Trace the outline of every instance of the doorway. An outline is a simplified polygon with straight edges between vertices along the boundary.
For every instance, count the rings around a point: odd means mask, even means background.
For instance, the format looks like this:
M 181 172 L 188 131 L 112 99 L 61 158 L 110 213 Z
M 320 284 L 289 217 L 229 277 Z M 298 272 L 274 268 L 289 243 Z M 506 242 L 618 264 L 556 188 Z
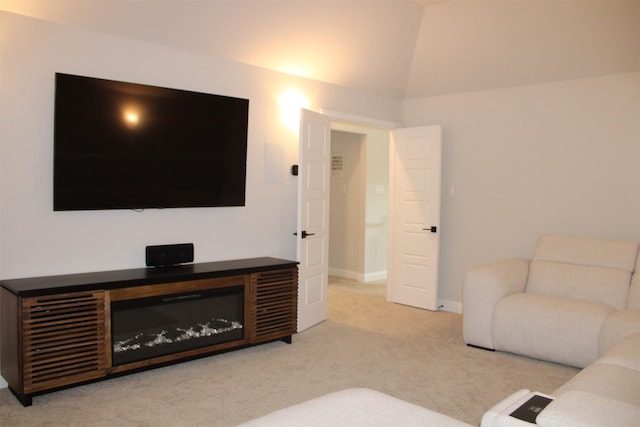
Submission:
M 369 282 L 385 280 L 387 276 L 387 247 L 389 204 L 389 130 L 332 121 L 331 132 L 331 190 L 329 232 L 329 275 L 361 282 Z
M 389 201 L 389 228 L 393 223 L 393 233 L 389 231 L 388 253 L 401 255 L 389 257 L 387 288 L 387 297 L 389 301 L 431 309 L 435 309 L 437 290 L 439 226 L 440 192 L 441 136 L 440 125 L 427 127 L 398 129 L 392 132 L 385 126 L 383 133 L 388 144 L 389 167 L 388 180 L 389 200 L 394 200 L 393 207 Z M 337 125 L 329 116 L 302 108 L 300 123 L 300 176 L 298 190 L 297 258 L 299 262 L 298 333 L 326 319 L 329 266 L 330 201 L 331 191 L 331 129 L 357 133 L 348 129 L 337 129 Z M 419 302 L 401 300 L 397 297 L 398 291 L 415 288 Z M 416 270 L 413 260 L 426 260 L 418 266 L 426 275 L 418 281 L 405 280 Z M 430 245 L 420 245 L 427 232 L 431 232 Z M 400 229 L 396 230 L 397 225 L 409 225 L 417 231 Z M 374 191 L 384 194 L 384 187 L 374 186 Z M 398 206 L 398 201 L 406 202 L 408 206 Z M 407 184 L 396 189 L 398 183 Z

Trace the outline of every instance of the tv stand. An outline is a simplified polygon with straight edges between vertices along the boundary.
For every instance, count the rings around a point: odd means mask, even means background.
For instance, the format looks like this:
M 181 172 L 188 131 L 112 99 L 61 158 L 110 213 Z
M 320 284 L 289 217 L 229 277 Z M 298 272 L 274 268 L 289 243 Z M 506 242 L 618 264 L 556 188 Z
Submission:
M 34 396 L 73 386 L 147 369 L 281 339 L 290 344 L 297 327 L 297 262 L 273 258 L 248 259 L 192 264 L 160 269 L 149 268 L 6 280 L 0 281 L 0 340 L 1 374 L 7 381 L 12 392 L 25 407 L 31 405 Z M 184 312 L 185 321 L 194 326 L 188 328 L 180 324 L 172 330 L 163 324 L 160 333 L 155 321 L 177 323 Z M 205 312 L 207 319 L 201 321 L 194 312 Z M 148 338 L 141 338 L 137 344 L 131 340 L 146 334 Z M 131 332 L 131 327 L 140 325 L 141 331 Z M 195 304 L 194 309 L 185 308 L 184 304 Z

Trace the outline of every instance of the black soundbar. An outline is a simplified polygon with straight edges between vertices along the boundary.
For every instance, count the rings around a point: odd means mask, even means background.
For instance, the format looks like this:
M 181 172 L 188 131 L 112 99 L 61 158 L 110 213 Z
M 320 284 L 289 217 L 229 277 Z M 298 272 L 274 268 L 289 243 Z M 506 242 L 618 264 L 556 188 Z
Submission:
M 146 246 L 146 266 L 151 267 L 167 267 L 193 262 L 194 258 L 194 247 L 193 243 L 184 243 L 180 244 Z

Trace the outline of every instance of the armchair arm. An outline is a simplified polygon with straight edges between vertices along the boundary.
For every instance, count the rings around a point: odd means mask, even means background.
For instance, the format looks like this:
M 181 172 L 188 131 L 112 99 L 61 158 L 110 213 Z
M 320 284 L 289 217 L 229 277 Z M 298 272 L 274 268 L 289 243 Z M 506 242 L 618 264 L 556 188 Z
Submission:
M 492 329 L 494 309 L 500 299 L 511 294 L 524 292 L 529 270 L 529 260 L 521 258 L 513 258 L 493 263 L 475 266 L 466 273 L 463 283 L 463 293 L 462 297 L 463 311 L 463 336 L 465 343 L 489 349 L 494 349 Z

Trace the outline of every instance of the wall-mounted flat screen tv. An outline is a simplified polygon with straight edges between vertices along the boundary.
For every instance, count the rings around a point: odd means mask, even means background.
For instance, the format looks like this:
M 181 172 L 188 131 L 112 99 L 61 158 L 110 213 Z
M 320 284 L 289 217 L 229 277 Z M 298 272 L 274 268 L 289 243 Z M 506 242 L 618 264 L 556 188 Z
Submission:
M 53 204 L 55 211 L 83 210 L 169 208 L 245 206 L 247 140 L 249 100 L 239 98 L 66 74 L 56 73 L 55 84 Z

